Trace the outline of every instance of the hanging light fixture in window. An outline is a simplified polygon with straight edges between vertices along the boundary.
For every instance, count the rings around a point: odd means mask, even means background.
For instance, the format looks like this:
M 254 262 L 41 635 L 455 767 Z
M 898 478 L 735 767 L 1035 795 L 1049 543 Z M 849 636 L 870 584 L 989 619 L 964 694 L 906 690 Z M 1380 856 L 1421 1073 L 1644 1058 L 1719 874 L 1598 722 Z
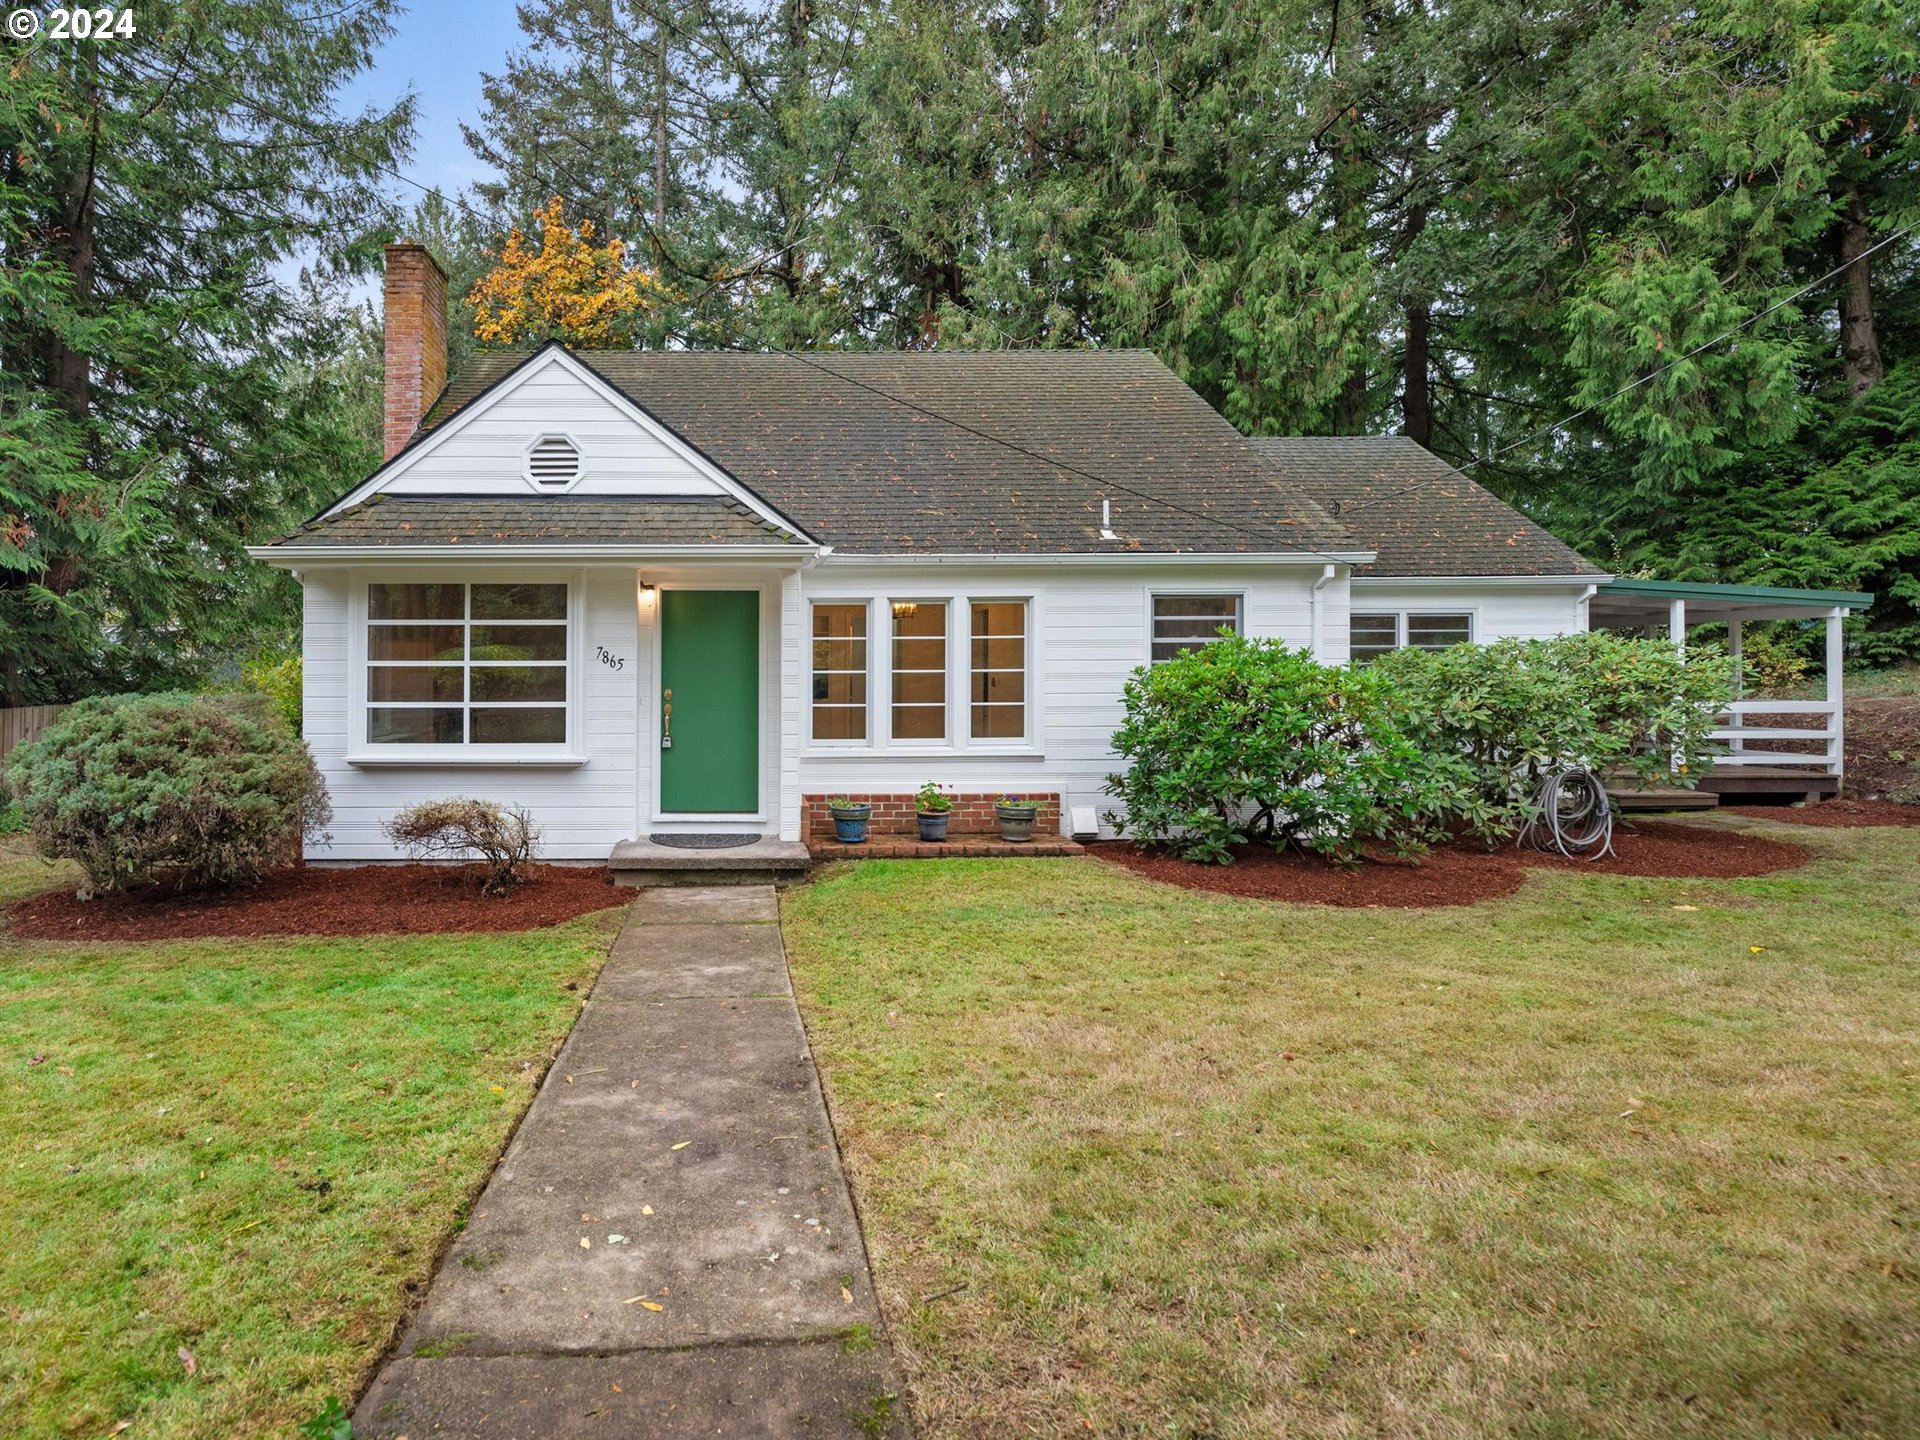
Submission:
M 913 616 L 917 610 L 917 603 L 909 601 L 897 601 L 892 604 L 892 613 L 897 618 L 905 618 Z

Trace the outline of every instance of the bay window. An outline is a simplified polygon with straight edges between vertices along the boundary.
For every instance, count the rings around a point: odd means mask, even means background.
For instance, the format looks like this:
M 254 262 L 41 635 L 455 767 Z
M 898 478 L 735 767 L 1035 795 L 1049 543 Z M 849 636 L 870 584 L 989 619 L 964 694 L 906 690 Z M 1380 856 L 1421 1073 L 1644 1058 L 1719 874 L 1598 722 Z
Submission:
M 380 745 L 564 745 L 567 741 L 568 655 L 568 586 L 562 583 L 379 582 L 368 585 L 366 637 L 367 742 Z

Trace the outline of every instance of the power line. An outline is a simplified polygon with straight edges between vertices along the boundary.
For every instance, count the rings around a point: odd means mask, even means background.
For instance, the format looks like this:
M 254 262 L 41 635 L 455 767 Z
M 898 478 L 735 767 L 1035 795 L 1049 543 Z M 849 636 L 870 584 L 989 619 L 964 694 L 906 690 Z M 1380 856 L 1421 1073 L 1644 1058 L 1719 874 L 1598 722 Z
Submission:
M 1040 453 L 842 373 L 804 354 L 775 346 L 756 351 L 744 346 L 727 346 L 736 353 L 776 353 L 825 373 L 834 379 L 1066 473 L 1083 478 L 1102 489 L 1115 491 L 1220 529 L 1273 544 L 1282 536 L 1183 506 Z M 196 70 L 194 78 L 229 99 L 279 123 L 317 135 L 306 124 L 214 82 Z M 373 163 L 374 169 L 457 208 L 481 224 L 490 227 L 496 222 L 478 214 L 458 198 L 452 198 L 392 167 Z M 1331 563 L 1349 563 L 1319 549 L 1293 544 L 1287 553 L 1309 554 Z M 695 303 L 727 280 L 717 276 L 687 302 Z M 770 256 L 804 239 L 804 235 L 784 241 L 766 254 Z M 751 266 L 735 275 L 751 274 Z
M 816 357 L 778 347 L 754 350 L 744 346 L 726 347 L 736 353 L 780 355 L 816 369 L 836 380 L 872 394 L 881 399 L 1061 471 L 1087 480 L 1102 490 L 1112 490 L 1222 529 L 1272 543 L 1279 537 L 1270 531 L 1241 525 L 1203 511 L 1194 510 L 1034 450 L 836 370 Z M 1292 545 L 1288 552 L 1315 556 L 1330 563 L 1351 563 L 1311 546 Z
M 1809 294 L 1920 227 L 1919 220 L 1895 230 L 1852 259 L 1656 369 L 1559 420 L 1548 423 L 1492 453 L 1455 466 L 1447 463 L 1444 472 L 1398 490 L 1354 505 L 1336 502 L 1331 514 L 1343 518 L 1450 480 L 1563 428 L 1714 347 Z M 1076 475 L 1103 489 L 1116 491 L 1218 528 L 1272 543 L 1277 536 L 1177 504 L 1033 450 L 835 370 L 808 355 L 772 345 L 758 352 L 744 346 L 727 346 L 736 353 L 775 353 L 818 370 L 838 381 L 1066 473 Z M 764 260 L 809 238 L 804 232 L 777 244 L 728 276 L 715 276 L 685 302 L 694 305 L 720 286 L 750 276 Z M 496 223 L 458 199 L 386 165 L 372 162 L 369 167 L 454 207 L 487 228 Z M 306 124 L 214 82 L 196 70 L 197 81 L 268 118 L 321 138 Z M 1318 549 L 1296 546 L 1292 552 L 1316 556 L 1333 563 L 1348 563 Z M 1008 333 L 989 316 L 982 317 L 1005 337 Z
M 1802 298 L 1920 226 L 1917 220 L 1891 233 L 1854 258 L 1838 266 L 1797 291 L 1773 303 L 1716 336 L 1679 355 L 1666 364 L 1561 419 L 1543 426 L 1487 456 L 1475 458 L 1459 466 L 1448 466 L 1447 473 L 1424 480 L 1399 491 L 1351 506 L 1336 504 L 1334 515 L 1343 517 L 1395 499 L 1490 462 L 1545 435 L 1561 429 L 1655 379 Z

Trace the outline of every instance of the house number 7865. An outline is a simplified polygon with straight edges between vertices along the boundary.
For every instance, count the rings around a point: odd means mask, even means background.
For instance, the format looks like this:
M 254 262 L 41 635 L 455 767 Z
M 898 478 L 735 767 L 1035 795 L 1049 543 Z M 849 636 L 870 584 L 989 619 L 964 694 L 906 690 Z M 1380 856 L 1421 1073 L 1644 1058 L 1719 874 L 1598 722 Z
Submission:
M 625 657 L 616 657 L 608 652 L 604 646 L 596 646 L 597 657 L 601 663 L 616 671 L 624 669 Z

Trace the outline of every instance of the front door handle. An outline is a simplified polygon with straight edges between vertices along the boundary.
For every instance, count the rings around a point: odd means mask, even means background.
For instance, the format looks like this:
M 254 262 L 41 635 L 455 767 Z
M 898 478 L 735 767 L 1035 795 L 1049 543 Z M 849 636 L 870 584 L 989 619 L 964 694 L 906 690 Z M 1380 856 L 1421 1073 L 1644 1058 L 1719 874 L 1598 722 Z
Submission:
M 663 692 L 661 748 L 668 749 L 672 748 L 671 727 L 672 706 L 671 701 L 673 691 L 666 688 Z

